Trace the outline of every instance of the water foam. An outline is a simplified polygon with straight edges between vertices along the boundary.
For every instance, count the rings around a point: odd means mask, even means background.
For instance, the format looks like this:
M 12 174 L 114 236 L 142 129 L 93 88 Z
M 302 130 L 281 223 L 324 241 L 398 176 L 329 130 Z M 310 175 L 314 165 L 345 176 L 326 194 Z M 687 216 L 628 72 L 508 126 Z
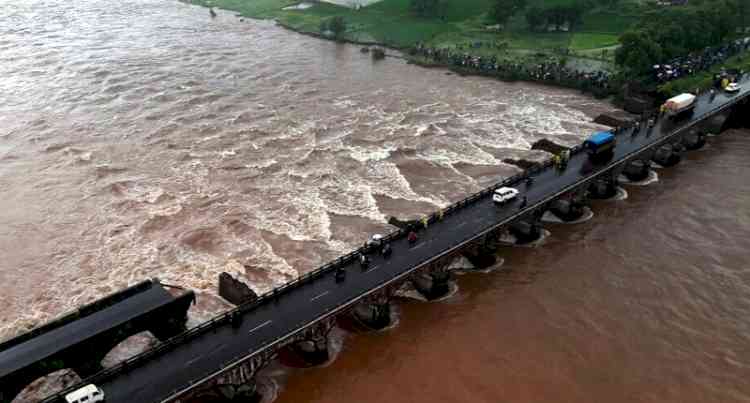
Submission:
M 645 179 L 638 181 L 630 181 L 627 177 L 623 175 L 619 175 L 617 179 L 619 183 L 628 185 L 637 186 L 646 186 L 659 181 L 659 177 L 657 172 L 653 170 L 649 170 L 649 174 Z

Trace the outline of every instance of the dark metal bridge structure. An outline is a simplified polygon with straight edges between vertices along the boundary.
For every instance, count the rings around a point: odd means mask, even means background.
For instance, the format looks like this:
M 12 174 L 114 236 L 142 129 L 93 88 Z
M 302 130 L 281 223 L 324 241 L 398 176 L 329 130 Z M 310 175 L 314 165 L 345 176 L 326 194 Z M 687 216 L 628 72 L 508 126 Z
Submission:
M 570 149 L 570 158 L 563 169 L 549 160 L 476 193 L 429 216 L 426 225 L 418 227 L 418 241 L 409 243 L 405 228 L 391 233 L 382 240 L 393 248 L 389 258 L 376 253 L 373 246 L 364 246 L 259 297 L 187 331 L 181 333 L 138 355 L 99 372 L 81 371 L 87 377 L 81 382 L 45 399 L 44 403 L 62 402 L 64 394 L 90 383 L 102 387 L 109 403 L 137 402 L 141 403 L 183 400 L 208 387 L 224 383 L 251 383 L 257 371 L 284 349 L 316 353 L 325 350 L 326 336 L 338 318 L 363 307 L 375 313 L 372 319 L 377 322 L 395 291 L 408 281 L 428 277 L 435 285 L 444 281 L 449 263 L 459 255 L 489 249 L 512 226 L 522 221 L 534 223 L 558 199 L 584 198 L 596 187 L 613 186 L 618 176 L 633 166 L 650 166 L 650 161 L 662 153 L 680 153 L 687 139 L 701 138 L 712 124 L 715 132 L 737 120 L 748 121 L 750 92 L 750 82 L 745 78 L 743 89 L 735 94 L 699 95 L 693 115 L 677 122 L 661 117 L 652 128 L 642 123 L 615 130 L 617 144 L 612 158 L 598 164 L 592 163 L 580 145 Z M 17 370 L 0 369 L 1 403 L 8 402 L 20 385 L 9 381 Z M 493 190 L 503 186 L 515 187 L 521 192 L 518 199 L 499 206 L 492 201 Z M 368 266 L 361 265 L 358 258 L 363 254 L 371 257 Z M 0 363 L 5 362 L 4 349 L 0 344 Z M 525 181 L 533 176 L 533 184 Z M 24 360 L 34 364 L 34 358 Z M 69 336 L 62 335 L 61 343 Z
M 9 402 L 32 381 L 61 369 L 71 369 L 81 378 L 91 376 L 103 370 L 101 362 L 110 350 L 129 337 L 140 332 L 149 331 L 158 339 L 164 341 L 185 331 L 188 308 L 195 299 L 193 291 L 182 292 L 179 296 L 173 296 L 156 281 L 148 280 L 81 307 L 53 321 L 0 344 L 0 402 Z

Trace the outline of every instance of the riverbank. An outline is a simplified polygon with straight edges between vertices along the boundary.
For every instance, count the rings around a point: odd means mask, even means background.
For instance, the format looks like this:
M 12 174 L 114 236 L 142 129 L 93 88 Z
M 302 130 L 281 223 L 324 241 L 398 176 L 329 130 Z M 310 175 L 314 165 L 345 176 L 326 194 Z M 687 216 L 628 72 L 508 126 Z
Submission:
M 420 42 L 433 47 L 460 48 L 478 43 L 493 44 L 479 49 L 483 56 L 488 56 L 521 58 L 530 54 L 564 55 L 570 58 L 579 58 L 583 61 L 594 60 L 610 64 L 619 34 L 639 19 L 644 9 L 635 2 L 625 1 L 620 14 L 600 6 L 586 11 L 579 26 L 574 31 L 563 26 L 542 30 L 531 30 L 523 14 L 511 18 L 504 28 L 496 25 L 488 15 L 492 7 L 492 0 L 444 0 L 438 16 L 426 17 L 417 16 L 410 9 L 410 0 L 386 0 L 357 9 L 321 2 L 301 2 L 297 0 L 193 0 L 192 4 L 219 8 L 239 12 L 243 17 L 259 19 L 273 19 L 286 28 L 302 33 L 320 35 L 321 24 L 332 17 L 342 17 L 347 27 L 338 38 L 347 42 L 376 44 L 397 49 L 407 49 Z M 540 5 L 548 3 L 540 1 L 531 2 Z
M 750 71 L 750 54 L 746 54 L 733 57 L 729 59 L 723 64 L 715 66 L 708 71 L 702 72 L 694 75 L 669 82 L 659 87 L 659 92 L 667 96 L 672 96 L 686 92 L 692 92 L 698 89 L 702 92 L 714 87 L 714 78 L 716 74 L 720 73 L 722 69 L 735 70 Z
M 358 9 L 322 2 L 309 3 L 296 0 L 188 0 L 192 4 L 238 12 L 240 16 L 255 19 L 271 19 L 284 28 L 301 34 L 323 39 L 334 39 L 330 32 L 322 33 L 322 27 L 334 17 L 342 17 L 346 27 L 335 39 L 340 42 L 370 46 L 378 46 L 404 51 L 409 62 L 424 67 L 443 67 L 461 75 L 474 75 L 491 77 L 506 81 L 525 81 L 576 89 L 600 98 L 613 96 L 619 105 L 633 105 L 627 100 L 636 98 L 639 106 L 629 112 L 643 113 L 643 99 L 666 98 L 676 93 L 708 89 L 712 84 L 713 72 L 701 73 L 670 82 L 657 88 L 652 83 L 643 95 L 623 92 L 624 84 L 613 61 L 619 35 L 657 7 L 625 1 L 619 4 L 617 10 L 598 7 L 586 10 L 574 32 L 564 27 L 555 27 L 555 32 L 531 30 L 523 15 L 513 16 L 505 27 L 492 26 L 488 14 L 492 4 L 491 0 L 445 0 L 440 17 L 417 17 L 409 8 L 410 0 L 385 0 Z M 729 68 L 748 65 L 747 59 L 736 59 L 724 65 Z M 532 5 L 548 5 L 549 1 L 537 0 Z M 711 71 L 719 71 L 720 65 Z

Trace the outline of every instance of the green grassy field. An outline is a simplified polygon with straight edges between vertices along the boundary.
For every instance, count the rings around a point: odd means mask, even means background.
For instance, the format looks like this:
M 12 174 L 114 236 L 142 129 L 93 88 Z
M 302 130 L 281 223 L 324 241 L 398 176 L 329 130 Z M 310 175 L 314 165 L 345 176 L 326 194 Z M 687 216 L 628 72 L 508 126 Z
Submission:
M 504 49 L 479 49 L 479 53 L 508 57 L 508 53 L 526 54 L 540 52 L 558 52 L 566 48 L 583 57 L 609 60 L 594 50 L 608 48 L 616 45 L 616 36 L 636 20 L 634 16 L 620 17 L 610 11 L 593 9 L 584 16 L 582 27 L 575 33 L 563 32 L 535 33 L 529 30 L 522 15 L 513 17 L 507 27 L 500 31 L 487 29 L 493 23 L 486 17 L 493 4 L 492 0 L 445 0 L 443 4 L 443 19 L 418 17 L 409 10 L 410 0 L 385 0 L 359 10 L 355 10 L 326 3 L 316 3 L 310 8 L 303 10 L 282 10 L 287 6 L 299 3 L 299 0 L 193 0 L 193 3 L 236 11 L 249 18 L 274 19 L 286 26 L 302 32 L 318 33 L 321 22 L 334 16 L 342 16 L 348 25 L 342 39 L 360 42 L 375 42 L 398 48 L 406 48 L 422 41 L 432 46 L 454 47 L 479 41 L 487 43 L 505 43 Z M 530 4 L 569 4 L 574 0 L 531 0 Z

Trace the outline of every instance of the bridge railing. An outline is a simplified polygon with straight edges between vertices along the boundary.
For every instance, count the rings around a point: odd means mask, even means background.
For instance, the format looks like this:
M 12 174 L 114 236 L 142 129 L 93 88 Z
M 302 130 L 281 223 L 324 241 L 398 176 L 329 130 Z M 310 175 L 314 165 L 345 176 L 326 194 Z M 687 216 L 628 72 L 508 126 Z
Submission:
M 229 323 L 233 317 L 253 310 L 280 297 L 283 293 L 329 272 L 334 269 L 345 266 L 354 260 L 362 253 L 368 253 L 366 248 L 361 247 L 289 282 L 260 295 L 256 300 L 243 304 L 166 341 L 153 348 L 132 357 L 85 379 L 81 382 L 45 399 L 40 403 L 50 403 L 62 401 L 62 396 L 88 383 L 96 384 L 110 377 L 127 371 L 199 335 L 207 332 L 219 324 Z M 548 159 L 526 170 L 505 179 L 446 207 L 441 211 L 450 214 L 492 194 L 497 187 L 514 185 L 529 175 L 549 169 L 554 163 L 553 159 Z M 668 141 L 681 132 L 694 126 L 707 116 L 721 112 L 747 97 L 746 93 L 743 97 L 738 97 L 720 107 L 700 115 L 689 123 L 675 129 L 670 133 L 647 147 L 652 148 Z M 386 242 L 405 237 L 408 232 L 400 228 L 383 237 Z M 600 172 L 605 172 L 636 154 L 641 153 L 645 150 L 640 149 L 611 164 Z M 449 251 L 474 239 L 477 235 L 469 235 L 453 243 Z M 383 284 L 387 284 L 397 278 L 409 273 L 392 274 Z M 439 220 L 439 211 L 428 216 L 429 223 Z M 436 258 L 432 256 L 421 260 L 413 267 L 417 267 Z M 579 145 L 570 149 L 572 155 L 581 152 L 583 147 Z M 279 338 L 267 338 L 261 345 L 266 346 Z M 524 213 L 520 210 L 508 219 L 512 221 Z M 529 207 L 535 207 L 542 204 L 555 194 Z M 591 180 L 602 173 L 598 173 L 586 180 Z M 614 134 L 621 135 L 627 131 L 623 130 Z M 569 191 L 566 187 L 562 192 Z
M 105 297 L 80 307 L 74 310 L 64 314 L 52 321 L 0 343 L 0 352 L 8 349 L 48 332 L 66 325 L 74 321 L 102 310 L 113 305 L 151 288 L 155 283 L 151 280 L 146 280 L 127 288 L 116 292 Z

